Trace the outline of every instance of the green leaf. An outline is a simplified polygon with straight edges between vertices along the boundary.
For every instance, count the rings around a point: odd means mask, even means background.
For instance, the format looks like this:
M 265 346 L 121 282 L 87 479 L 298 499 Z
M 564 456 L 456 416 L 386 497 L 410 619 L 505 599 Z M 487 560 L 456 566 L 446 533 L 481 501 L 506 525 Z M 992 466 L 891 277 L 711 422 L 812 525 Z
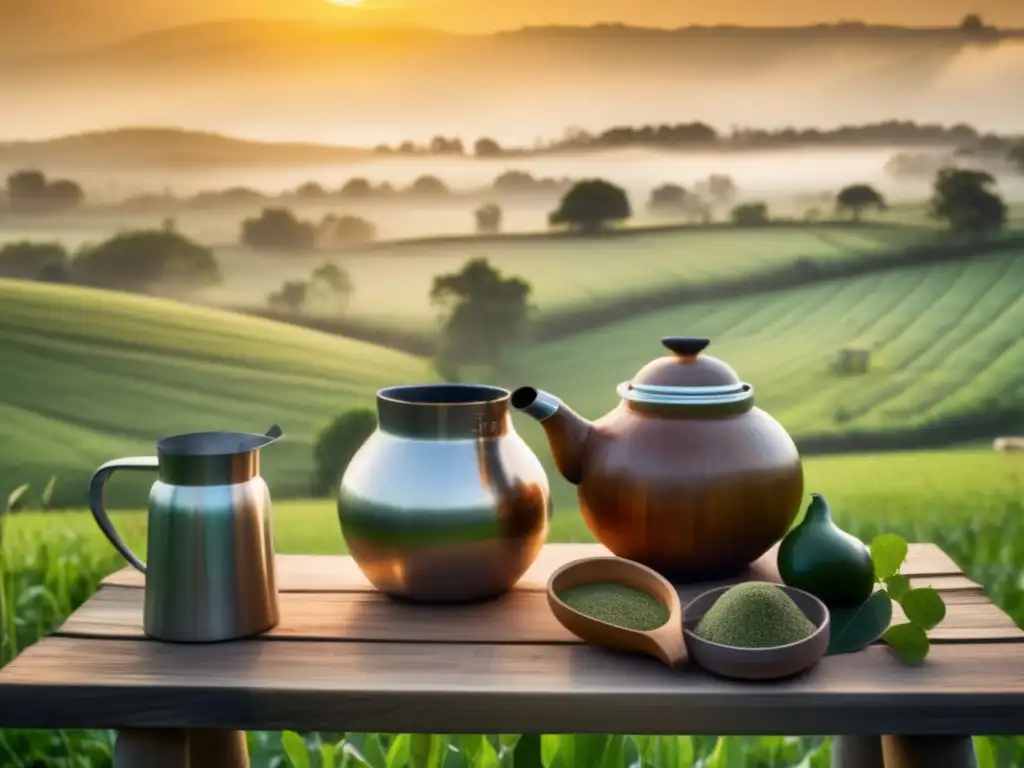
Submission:
M 927 631 L 932 629 L 942 622 L 946 615 L 946 607 L 942 598 L 935 589 L 927 587 L 910 590 L 900 601 L 907 619 Z
M 310 768 L 310 755 L 309 750 L 304 740 L 298 733 L 291 731 L 284 731 L 281 736 L 282 748 L 291 768 Z
M 337 751 L 335 745 L 330 743 L 321 743 L 319 748 L 320 764 L 321 768 L 335 768 L 336 764 L 336 755 Z
M 515 746 L 513 754 L 513 764 L 514 768 L 543 768 L 541 736 L 537 734 L 523 734 Z
M 405 768 L 409 762 L 411 754 L 411 734 L 398 734 L 392 742 L 388 750 L 386 760 L 386 768 Z
M 896 574 L 885 579 L 885 587 L 890 596 L 893 600 L 898 602 L 902 600 L 904 595 L 909 591 L 911 587 L 909 578 L 900 574 Z
M 834 609 L 830 611 L 830 638 L 826 655 L 834 655 L 855 652 L 881 639 L 890 625 L 892 618 L 892 601 L 886 591 L 878 590 L 859 607 L 850 609 Z
M 997 752 L 996 747 L 992 739 L 988 737 L 974 737 L 973 741 L 977 764 L 977 768 L 998 768 Z
M 51 505 L 57 479 L 57 474 L 51 476 L 45 487 L 40 497 L 41 504 L 44 509 L 48 509 Z
M 626 737 L 618 735 L 613 735 L 608 739 L 603 751 L 603 756 L 600 764 L 600 768 L 622 768 L 629 764 L 625 758 L 626 752 Z
M 925 659 L 930 649 L 930 645 L 926 633 L 921 627 L 911 623 L 904 623 L 889 628 L 884 635 L 885 641 L 906 661 L 910 663 L 920 663 Z
M 368 734 L 363 742 L 362 755 L 366 762 L 374 768 L 387 768 L 387 757 L 383 748 L 383 743 L 379 734 Z
M 425 734 L 411 734 L 409 765 L 413 768 L 441 768 L 447 749 L 447 740 L 444 736 Z
M 885 533 L 875 538 L 871 543 L 870 552 L 874 565 L 876 578 L 883 581 L 896 574 L 907 557 L 909 546 L 903 538 L 895 534 Z
M 746 764 L 741 742 L 738 738 L 720 736 L 717 740 L 715 747 L 711 754 L 703 763 L 703 768 L 745 768 Z
M 574 740 L 572 736 L 554 735 L 542 735 L 541 740 L 542 759 L 544 768 L 575 768 L 574 749 Z
M 604 755 L 608 747 L 612 737 L 605 734 L 593 735 L 577 735 L 573 737 L 574 743 L 574 751 L 576 763 L 581 766 L 600 766 Z

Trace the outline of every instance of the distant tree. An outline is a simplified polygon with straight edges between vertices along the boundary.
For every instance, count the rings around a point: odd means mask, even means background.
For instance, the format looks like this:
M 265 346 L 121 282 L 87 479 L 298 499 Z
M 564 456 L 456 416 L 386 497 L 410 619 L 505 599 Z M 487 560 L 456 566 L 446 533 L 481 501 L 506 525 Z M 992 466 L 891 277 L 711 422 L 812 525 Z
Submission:
M 303 199 L 321 199 L 327 196 L 326 190 L 318 183 L 310 181 L 299 186 L 296 190 L 296 197 Z
M 50 202 L 50 211 L 62 211 L 76 208 L 84 202 L 85 198 L 84 190 L 74 180 L 60 179 L 47 184 L 46 199 Z
M 484 258 L 469 260 L 458 272 L 435 276 L 430 294 L 431 302 L 443 309 L 442 341 L 437 368 L 450 371 L 456 366 L 469 363 L 485 364 L 498 369 L 507 350 L 519 341 L 527 323 L 531 285 L 517 277 L 505 277 Z
M 327 214 L 317 227 L 317 243 L 324 247 L 350 246 L 363 244 L 375 240 L 377 235 L 377 229 L 374 224 L 358 216 L 347 215 L 339 216 L 332 214 Z
M 503 151 L 500 145 L 494 140 L 490 138 L 484 137 L 477 140 L 474 145 L 474 154 L 478 157 L 497 157 L 502 155 Z
M 767 205 L 761 202 L 753 202 L 739 205 L 733 208 L 731 212 L 731 219 L 736 226 L 759 226 L 769 223 L 769 215 Z
M 371 409 L 354 409 L 341 414 L 319 433 L 314 450 L 314 472 L 312 484 L 312 493 L 317 496 L 327 496 L 338 490 L 342 476 L 356 453 L 377 428 L 377 416 Z
M 9 205 L 12 211 L 20 213 L 46 213 L 63 211 L 79 206 L 85 199 L 84 190 L 75 182 L 64 178 L 49 182 L 43 173 L 37 170 L 23 170 L 11 174 L 7 179 L 7 193 Z
M 160 230 L 145 230 L 119 234 L 96 246 L 83 249 L 73 261 L 74 281 L 93 286 L 135 291 L 146 291 L 159 286 L 180 290 L 184 289 L 193 290 L 221 283 L 221 272 L 212 251 L 179 234 Z
M 0 277 L 23 279 L 29 280 L 42 279 L 43 273 L 54 274 L 51 265 L 59 265 L 66 275 L 70 263 L 69 256 L 64 246 L 57 242 L 47 243 L 24 241 L 9 243 L 0 248 Z
M 475 210 L 476 231 L 481 234 L 494 234 L 500 232 L 502 223 L 503 213 L 501 208 L 496 203 L 488 203 Z
M 312 271 L 308 284 L 303 306 L 318 305 L 322 309 L 333 312 L 341 312 L 346 308 L 354 291 L 354 287 L 348 272 L 334 263 L 326 262 Z
M 971 13 L 964 16 L 960 25 L 960 29 L 965 32 L 974 33 L 982 31 L 986 28 L 981 15 L 975 13 Z
M 70 261 L 50 261 L 41 268 L 36 279 L 41 282 L 60 284 L 71 283 L 73 280 L 73 273 Z
M 929 213 L 934 219 L 946 221 L 954 234 L 970 237 L 983 236 L 1001 231 L 1005 225 L 1007 217 L 1007 206 L 1002 197 L 990 188 L 996 183 L 994 177 L 987 172 L 967 169 L 946 168 L 939 171 L 935 180 Z
M 879 210 L 885 211 L 887 206 L 883 196 L 872 186 L 865 184 L 855 184 L 843 188 L 836 197 L 836 209 L 837 213 L 849 212 L 854 220 L 860 220 L 865 209 L 873 207 Z
M 517 170 L 508 170 L 497 176 L 492 184 L 494 190 L 500 192 L 516 192 L 533 191 L 537 185 L 537 180 L 528 172 Z
M 597 232 L 610 223 L 628 220 L 632 214 L 629 199 L 624 189 L 602 179 L 592 179 L 578 182 L 562 196 L 559 207 L 549 215 L 549 225 L 554 226 L 564 225 L 587 232 Z
M 360 198 L 370 197 L 373 193 L 373 188 L 370 182 L 366 178 L 351 178 L 341 189 L 340 194 L 345 197 Z
M 46 198 L 46 176 L 40 171 L 18 171 L 7 176 L 7 198 L 13 211 L 29 208 Z
M 707 192 L 713 202 L 720 205 L 729 205 L 735 200 L 738 194 L 738 189 L 736 184 L 732 177 L 722 174 L 711 174 L 706 181 L 706 186 Z
M 460 155 L 464 154 L 464 147 L 462 141 L 458 138 L 449 139 L 442 136 L 435 136 L 431 142 L 429 151 L 433 154 L 452 155 Z
M 1017 164 L 1021 171 L 1024 171 L 1024 138 L 1015 143 L 1011 148 L 1009 152 L 1009 159 L 1013 162 Z
M 670 183 L 665 183 L 651 190 L 647 205 L 649 211 L 661 213 L 680 212 L 685 209 L 689 194 L 686 189 L 679 185 Z
M 172 233 L 177 231 L 177 224 L 176 220 L 172 217 L 168 217 L 163 220 L 161 227 L 163 231 Z
M 409 192 L 416 195 L 425 196 L 438 196 L 450 194 L 449 188 L 439 178 L 429 175 L 425 175 L 416 179 L 410 187 Z
M 298 313 L 304 308 L 309 292 L 309 284 L 304 281 L 286 281 L 279 290 L 271 294 L 267 301 L 269 306 L 273 309 L 281 310 L 292 313 Z
M 265 208 L 259 217 L 248 218 L 243 221 L 241 239 L 242 243 L 250 248 L 272 250 L 306 250 L 315 247 L 317 236 L 316 226 L 308 222 L 300 221 L 288 208 Z

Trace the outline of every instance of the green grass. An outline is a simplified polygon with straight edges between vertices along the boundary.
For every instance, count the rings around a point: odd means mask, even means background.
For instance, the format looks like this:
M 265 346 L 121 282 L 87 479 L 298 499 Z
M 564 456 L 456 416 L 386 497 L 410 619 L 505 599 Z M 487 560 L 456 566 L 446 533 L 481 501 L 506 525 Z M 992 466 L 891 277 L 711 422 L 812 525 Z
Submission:
M 615 387 L 655 356 L 665 353 L 658 341 L 663 335 L 698 335 L 712 338 L 708 353 L 728 361 L 743 380 L 753 383 L 758 402 L 796 436 L 920 426 L 961 414 L 981 412 L 999 407 L 1024 407 L 1024 254 L 1008 254 L 955 263 L 904 269 L 751 297 L 703 302 L 656 312 L 527 350 L 517 359 L 516 382 L 549 389 L 587 417 L 598 417 L 616 404 Z M 846 344 L 866 344 L 873 350 L 872 371 L 862 375 L 838 375 L 830 369 L 836 354 Z
M 277 422 L 286 429 L 286 439 L 266 452 L 264 473 L 281 493 L 307 494 L 314 435 L 336 415 L 353 406 L 373 407 L 373 394 L 380 386 L 429 378 L 428 366 L 420 359 L 383 348 L 286 325 L 139 296 L 0 279 L 0 351 L 4 380 L 0 393 L 0 487 L 11 488 L 27 480 L 39 489 L 53 473 L 58 475 L 55 501 L 80 505 L 86 478 L 99 463 L 120 456 L 152 453 L 156 437 L 196 430 L 218 429 L 260 431 Z
M 839 524 L 867 540 L 884 529 L 898 532 L 912 540 L 938 542 L 1020 624 L 1024 624 L 1024 461 L 1023 457 L 976 450 L 819 458 L 806 460 L 807 486 L 828 496 Z M 95 589 L 101 577 L 122 565 L 85 511 L 58 513 L 21 513 L 9 516 L 0 539 L 0 606 L 14 606 L 0 612 L 0 664 L 56 626 Z M 686 768 L 704 759 L 703 768 L 729 768 L 734 765 L 823 768 L 829 765 L 830 741 L 822 738 L 761 738 L 671 737 L 652 742 L 646 737 L 631 738 L 542 736 L 545 768 L 575 768 L 570 755 L 594 747 L 612 767 L 638 764 L 645 768 Z M 110 765 L 111 733 L 91 731 L 0 731 L 0 764 L 17 767 L 68 765 L 60 760 L 75 759 L 81 768 L 105 768 Z M 250 733 L 254 768 L 280 765 L 286 747 L 294 754 L 308 748 L 314 755 L 309 764 L 316 767 L 321 744 L 336 745 L 344 741 L 364 755 L 372 768 L 401 768 L 408 763 L 398 759 L 410 738 L 383 734 L 309 734 L 303 740 L 292 734 Z M 280 552 L 341 553 L 344 549 L 331 502 L 276 503 L 274 510 L 275 539 Z M 446 768 L 536 766 L 524 754 L 538 744 L 512 736 L 489 735 L 485 748 L 467 737 L 439 737 Z M 979 739 L 983 766 L 1022 764 L 1024 739 Z M 568 510 L 555 516 L 552 541 L 591 541 L 579 515 Z M 133 546 L 143 549 L 145 520 L 140 512 L 115 513 L 116 523 Z M 474 760 L 465 755 L 480 748 L 487 754 Z M 343 763 L 338 754 L 333 765 L 362 766 L 360 762 Z M 382 756 L 393 750 L 396 760 L 390 763 Z M 503 757 L 498 763 L 490 757 L 490 749 Z M 984 762 L 991 751 L 998 762 Z
M 331 257 L 351 275 L 355 291 L 345 314 L 353 318 L 392 328 L 417 330 L 434 321 L 437 313 L 428 298 L 434 276 L 458 270 L 470 258 L 485 257 L 503 273 L 525 278 L 533 288 L 531 299 L 540 314 L 566 311 L 675 284 L 700 284 L 789 264 L 802 257 L 818 260 L 838 259 L 863 253 L 888 252 L 929 238 L 919 228 L 891 226 L 828 227 L 811 225 L 773 230 L 692 229 L 585 238 L 543 238 L 426 243 L 415 245 L 396 245 Z M 304 277 L 326 256 L 294 257 L 255 254 L 243 248 L 223 248 L 216 251 L 225 275 L 225 285 L 206 294 L 209 300 L 231 304 L 262 303 L 284 280 Z

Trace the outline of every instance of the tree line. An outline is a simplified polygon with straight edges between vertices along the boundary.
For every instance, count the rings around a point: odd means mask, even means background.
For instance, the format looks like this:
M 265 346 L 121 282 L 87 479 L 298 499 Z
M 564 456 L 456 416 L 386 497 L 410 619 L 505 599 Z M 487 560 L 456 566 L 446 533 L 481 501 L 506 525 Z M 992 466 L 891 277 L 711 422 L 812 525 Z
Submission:
M 423 144 L 407 140 L 395 145 L 379 144 L 374 149 L 375 154 L 411 156 L 419 155 L 493 158 L 565 151 L 606 150 L 641 147 L 671 150 L 691 148 L 739 149 L 820 146 L 866 145 L 879 146 L 923 146 L 930 145 L 998 150 L 1005 156 L 1015 142 L 1014 138 L 983 132 L 965 122 L 949 126 L 911 121 L 888 120 L 881 122 L 842 126 L 832 129 L 786 127 L 774 130 L 737 127 L 725 133 L 702 121 L 669 124 L 621 125 L 594 132 L 578 128 L 568 128 L 562 137 L 539 143 L 531 147 L 503 146 L 493 138 L 483 137 L 467 144 L 459 137 L 436 136 Z

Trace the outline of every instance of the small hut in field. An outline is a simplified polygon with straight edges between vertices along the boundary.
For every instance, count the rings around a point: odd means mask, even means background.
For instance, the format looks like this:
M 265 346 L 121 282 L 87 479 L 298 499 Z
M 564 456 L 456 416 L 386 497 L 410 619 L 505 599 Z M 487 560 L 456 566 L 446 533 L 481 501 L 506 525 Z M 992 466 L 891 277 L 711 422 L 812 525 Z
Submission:
M 871 351 L 868 347 L 849 345 L 839 350 L 835 363 L 836 371 L 841 374 L 866 374 L 871 368 Z
M 994 450 L 998 452 L 1024 452 L 1024 437 L 1000 437 L 995 439 L 993 446 Z

